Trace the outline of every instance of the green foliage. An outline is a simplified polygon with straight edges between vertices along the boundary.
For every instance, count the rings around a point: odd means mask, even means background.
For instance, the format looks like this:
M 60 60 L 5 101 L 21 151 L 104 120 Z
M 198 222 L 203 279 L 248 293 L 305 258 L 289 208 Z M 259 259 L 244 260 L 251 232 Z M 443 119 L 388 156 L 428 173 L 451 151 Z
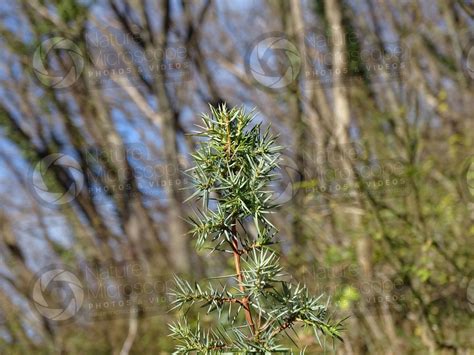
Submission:
M 216 313 L 221 324 L 212 331 L 202 331 L 198 321 L 197 328 L 193 330 L 186 319 L 173 323 L 170 327 L 172 336 L 178 343 L 176 350 L 179 354 L 194 351 L 206 353 L 217 353 L 225 351 L 242 352 L 261 352 L 290 351 L 281 345 L 282 337 L 298 325 L 311 328 L 319 341 L 320 335 L 340 339 L 341 322 L 333 322 L 330 318 L 327 303 L 320 302 L 322 297 L 312 297 L 304 285 L 294 285 L 286 280 L 277 253 L 270 248 L 278 231 L 268 217 L 276 206 L 272 201 L 272 192 L 267 185 L 277 177 L 274 172 L 278 165 L 280 147 L 275 145 L 275 139 L 268 130 L 263 131 L 260 124 L 251 126 L 254 115 L 245 113 L 241 108 L 227 109 L 226 105 L 218 108 L 211 107 L 211 115 L 204 115 L 202 130 L 195 135 L 204 138 L 198 151 L 193 156 L 197 164 L 190 172 L 196 191 L 190 196 L 202 202 L 203 210 L 197 212 L 190 222 L 192 226 L 191 233 L 196 240 L 197 248 L 210 248 L 212 252 L 222 251 L 233 255 L 237 273 L 227 278 L 227 282 L 218 288 L 211 283 L 205 287 L 176 278 L 176 288 L 173 292 L 173 310 L 198 304 L 207 310 L 207 314 Z

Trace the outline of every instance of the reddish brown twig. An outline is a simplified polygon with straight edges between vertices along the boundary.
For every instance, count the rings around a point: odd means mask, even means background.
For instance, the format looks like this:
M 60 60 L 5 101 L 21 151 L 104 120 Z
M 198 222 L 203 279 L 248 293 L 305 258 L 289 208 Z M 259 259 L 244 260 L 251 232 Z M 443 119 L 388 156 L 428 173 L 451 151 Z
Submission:
M 240 257 L 242 252 L 239 248 L 237 236 L 236 224 L 235 220 L 232 227 L 232 239 L 231 244 L 233 251 L 234 260 L 236 272 L 239 284 L 239 288 L 243 295 L 245 293 L 245 289 L 243 283 L 243 274 L 242 276 Z M 241 301 L 245 312 L 246 321 L 251 329 L 252 335 L 255 334 L 255 328 L 252 317 L 248 298 L 244 296 Z M 231 137 L 229 117 L 225 116 L 226 123 L 227 139 L 226 145 L 228 158 L 230 159 L 231 155 Z
M 237 237 L 236 227 L 235 223 L 232 227 L 232 243 L 231 243 L 233 251 L 235 267 L 238 280 L 239 286 L 240 291 L 244 294 L 245 290 L 243 283 L 243 277 L 241 269 L 240 254 Z M 251 329 L 253 335 L 255 333 L 255 328 L 252 317 L 250 307 L 249 301 L 247 297 L 243 297 L 241 301 L 244 309 L 245 313 L 246 320 Z

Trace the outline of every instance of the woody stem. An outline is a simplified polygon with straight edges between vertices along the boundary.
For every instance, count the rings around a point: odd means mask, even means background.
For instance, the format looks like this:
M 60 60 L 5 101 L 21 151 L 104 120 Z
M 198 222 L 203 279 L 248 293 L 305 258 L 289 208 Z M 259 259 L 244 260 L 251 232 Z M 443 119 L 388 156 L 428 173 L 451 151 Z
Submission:
M 239 288 L 243 295 L 245 293 L 245 289 L 243 283 L 243 277 L 241 269 L 240 255 L 237 237 L 236 227 L 235 223 L 232 227 L 232 245 L 235 267 L 235 268 L 239 284 Z M 244 296 L 241 301 L 244 309 L 245 313 L 246 320 L 250 328 L 251 328 L 252 334 L 255 334 L 255 328 L 252 317 L 248 297 Z

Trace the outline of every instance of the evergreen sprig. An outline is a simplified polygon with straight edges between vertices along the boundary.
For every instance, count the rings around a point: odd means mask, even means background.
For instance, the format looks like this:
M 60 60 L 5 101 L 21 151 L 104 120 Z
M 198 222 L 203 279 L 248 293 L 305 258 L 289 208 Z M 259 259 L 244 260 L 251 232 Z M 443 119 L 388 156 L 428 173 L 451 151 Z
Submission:
M 200 324 L 193 330 L 185 319 L 171 325 L 171 336 L 178 341 L 177 353 L 196 351 L 209 354 L 227 352 L 269 352 L 290 351 L 280 346 L 281 337 L 298 324 L 312 328 L 319 342 L 321 335 L 341 340 L 342 322 L 334 322 L 329 318 L 328 304 L 321 301 L 322 297 L 312 297 L 305 285 L 295 285 L 285 280 L 278 255 L 271 249 L 277 230 L 268 217 L 275 208 L 269 183 L 278 177 L 275 173 L 279 160 L 282 147 L 276 145 L 269 129 L 263 130 L 261 124 L 251 125 L 255 115 L 246 113 L 242 108 L 228 109 L 224 104 L 218 108 L 210 107 L 211 115 L 203 115 L 203 124 L 195 135 L 202 138 L 199 150 L 193 155 L 196 165 L 188 173 L 192 178 L 195 190 L 190 199 L 201 200 L 203 208 L 190 219 L 191 233 L 196 240 L 197 248 L 209 247 L 214 251 L 218 250 L 232 254 L 236 273 L 228 277 L 227 284 L 218 289 L 210 283 L 205 287 L 176 278 L 176 289 L 171 293 L 174 297 L 173 309 L 198 304 L 207 309 L 207 313 L 217 312 L 221 323 L 217 330 L 202 332 Z M 223 309 L 228 317 L 222 319 Z

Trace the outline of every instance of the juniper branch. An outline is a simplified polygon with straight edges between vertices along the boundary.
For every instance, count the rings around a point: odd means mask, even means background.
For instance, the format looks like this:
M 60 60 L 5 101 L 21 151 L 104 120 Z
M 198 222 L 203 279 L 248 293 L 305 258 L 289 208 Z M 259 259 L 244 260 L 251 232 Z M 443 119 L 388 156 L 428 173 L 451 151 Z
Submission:
M 232 255 L 236 275 L 227 281 L 235 286 L 228 289 L 226 285 L 218 291 L 211 283 L 206 288 L 177 279 L 173 307 L 178 308 L 199 303 L 210 312 L 217 310 L 220 319 L 221 312 L 227 307 L 230 323 L 227 327 L 224 322 L 217 330 L 205 334 L 200 331 L 200 325 L 195 332 L 185 322 L 171 325 L 172 334 L 180 344 L 177 349 L 210 352 L 224 350 L 249 351 L 253 352 L 276 351 L 284 349 L 278 342 L 281 336 L 297 324 L 312 328 L 319 342 L 319 334 L 340 340 L 342 323 L 332 321 L 328 314 L 328 304 L 322 303 L 320 297 L 311 297 L 305 285 L 294 285 L 284 280 L 284 276 L 278 255 L 270 247 L 274 242 L 277 230 L 268 217 L 275 209 L 269 184 L 276 176 L 275 171 L 278 165 L 281 148 L 275 144 L 276 138 L 271 135 L 269 129 L 262 131 L 261 124 L 251 125 L 253 114 L 246 114 L 242 108 L 228 109 L 225 105 L 217 108 L 210 107 L 211 115 L 203 115 L 203 124 L 197 136 L 205 138 L 197 152 L 193 154 L 196 164 L 188 173 L 193 179 L 195 190 L 191 198 L 202 202 L 203 207 L 190 221 L 192 226 L 191 233 L 196 240 L 197 249 L 209 246 L 215 251 L 224 251 Z M 256 235 L 249 235 L 246 226 L 254 224 Z M 240 312 L 246 323 L 241 324 Z M 238 309 L 232 314 L 233 305 Z

